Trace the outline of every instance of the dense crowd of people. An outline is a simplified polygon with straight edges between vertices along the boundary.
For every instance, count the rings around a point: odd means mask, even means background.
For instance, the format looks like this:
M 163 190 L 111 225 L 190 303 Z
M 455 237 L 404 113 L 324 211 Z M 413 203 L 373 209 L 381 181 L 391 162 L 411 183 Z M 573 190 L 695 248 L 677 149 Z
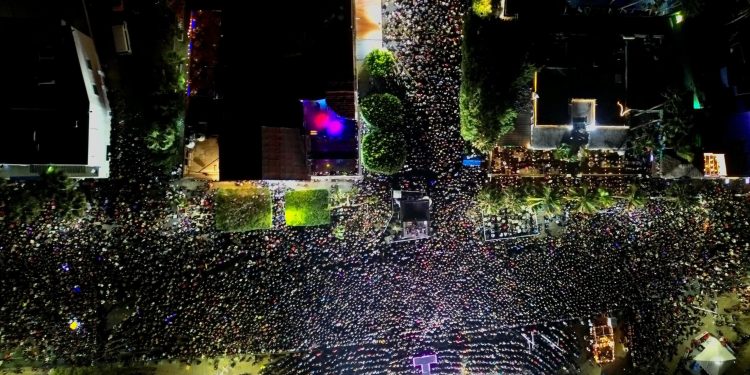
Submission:
M 674 350 L 676 342 L 694 333 L 699 311 L 686 306 L 690 288 L 708 296 L 733 287 L 739 281 L 750 241 L 750 204 L 721 183 L 703 183 L 700 204 L 684 206 L 653 198 L 644 209 L 629 211 L 619 208 L 591 216 L 572 216 L 562 236 L 532 237 L 488 243 L 481 240 L 473 198 L 486 177 L 480 169 L 459 168 L 463 145 L 457 132 L 461 18 L 466 10 L 463 0 L 392 0 L 384 3 L 386 45 L 395 52 L 411 79 L 407 92 L 414 111 L 414 126 L 422 127 L 425 141 L 409 162 L 406 173 L 393 180 L 370 175 L 359 183 L 355 207 L 343 208 L 339 219 L 347 228 L 344 239 L 336 239 L 329 228 L 289 228 L 278 224 L 274 230 L 243 233 L 218 233 L 213 226 L 213 194 L 206 184 L 171 183 L 169 176 L 142 169 L 124 129 L 115 129 L 118 149 L 114 178 L 89 186 L 92 205 L 87 218 L 61 222 L 49 216 L 29 225 L 9 224 L 0 233 L 0 290 L 0 347 L 16 347 L 28 358 L 53 364 L 56 359 L 85 364 L 106 360 L 197 359 L 201 357 L 267 352 L 288 354 L 266 368 L 270 374 L 352 374 L 417 373 L 411 358 L 428 352 L 439 355 L 433 374 L 453 374 L 463 369 L 471 373 L 548 374 L 565 368 L 575 373 L 580 346 L 573 326 L 600 312 L 620 316 L 632 325 L 631 353 L 637 366 L 656 369 Z M 433 200 L 432 239 L 386 245 L 379 236 L 388 217 L 391 188 L 396 184 L 405 189 L 427 191 Z M 667 187 L 664 181 L 626 177 L 609 183 L 637 182 L 654 196 Z M 581 180 L 560 178 L 554 184 L 578 184 Z M 508 176 L 501 184 L 519 184 L 519 180 Z M 279 191 L 275 213 L 283 216 Z M 409 174 L 428 169 L 436 174 Z
M 402 77 L 402 83 L 406 87 L 407 107 L 411 109 L 411 120 L 418 133 L 412 144 L 420 152 L 412 152 L 407 162 L 407 170 L 425 168 L 445 173 L 459 164 L 465 143 L 459 139 L 458 118 L 458 94 L 460 83 L 461 37 L 461 26 L 466 9 L 464 2 L 459 0 L 437 1 L 419 0 L 407 1 L 383 1 L 383 39 L 384 47 L 394 52 L 405 71 Z

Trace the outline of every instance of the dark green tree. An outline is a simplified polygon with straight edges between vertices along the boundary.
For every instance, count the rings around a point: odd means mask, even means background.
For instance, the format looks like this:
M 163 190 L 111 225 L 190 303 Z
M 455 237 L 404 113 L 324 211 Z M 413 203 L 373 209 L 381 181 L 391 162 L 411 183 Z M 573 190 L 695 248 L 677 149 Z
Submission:
M 667 200 L 675 204 L 680 207 L 688 208 L 693 207 L 698 203 L 698 198 L 694 187 L 688 183 L 680 181 L 677 181 L 670 185 L 666 191 Z
M 556 216 L 561 214 L 563 210 L 563 199 L 560 193 L 555 189 L 548 185 L 545 185 L 540 188 L 533 189 L 526 197 L 525 199 L 527 206 L 540 212 L 544 215 L 548 217 Z
M 560 161 L 569 162 L 575 162 L 579 160 L 578 155 L 574 154 L 571 149 L 570 145 L 563 143 L 556 148 L 552 152 L 553 158 Z
M 510 108 L 505 108 L 500 112 L 487 111 L 482 104 L 481 91 L 468 84 L 462 83 L 459 96 L 460 120 L 460 132 L 463 139 L 469 142 L 476 148 L 484 152 L 488 152 L 492 150 L 501 137 L 510 132 L 515 128 L 515 121 L 518 115 L 514 109 Z
M 527 62 L 528 43 L 512 42 L 504 43 L 502 54 L 496 53 L 496 40 L 486 35 L 513 33 L 511 24 L 483 19 L 472 14 L 466 16 L 462 48 L 461 83 L 459 95 L 460 127 L 462 138 L 484 153 L 491 151 L 502 137 L 514 129 L 519 112 L 523 113 L 528 110 L 531 102 L 530 89 L 532 79 L 536 68 Z
M 146 137 L 146 141 L 147 147 L 153 152 L 160 153 L 171 150 L 175 143 L 178 131 L 173 127 L 163 127 L 158 125 L 154 125 Z
M 625 194 L 620 196 L 615 196 L 624 202 L 625 209 L 629 211 L 636 210 L 644 207 L 647 201 L 647 197 L 637 185 L 631 184 Z
M 404 117 L 403 113 L 404 111 L 403 106 L 399 98 L 394 95 L 387 93 L 382 94 L 372 94 L 365 97 L 360 101 L 360 107 L 363 116 L 369 125 L 382 129 L 389 130 L 397 130 L 402 126 Z
M 45 172 L 41 174 L 39 180 L 28 182 L 23 186 L 16 184 L 8 184 L 1 189 L 0 196 L 2 200 L 0 204 L 5 216 L 5 221 L 14 222 L 31 222 L 39 218 L 45 210 L 49 210 L 58 217 L 64 219 L 77 218 L 84 215 L 88 207 L 88 201 L 84 193 L 79 190 L 75 181 L 67 178 L 63 172 L 49 167 Z
M 569 202 L 573 211 L 583 214 L 590 215 L 598 212 L 601 208 L 599 195 L 597 191 L 587 186 L 583 186 L 579 187 L 574 187 L 569 189 L 568 192 L 564 199 Z
M 88 203 L 84 194 L 77 188 L 77 184 L 66 176 L 62 171 L 50 168 L 45 173 L 41 174 L 40 179 L 36 185 L 36 198 L 43 202 L 49 202 L 54 212 L 65 219 L 81 217 L 85 213 Z
M 500 191 L 495 187 L 490 185 L 486 185 L 481 188 L 477 196 L 477 204 L 480 211 L 485 215 L 495 215 L 499 214 L 501 209 L 500 202 Z
M 401 170 L 405 162 L 406 156 L 405 145 L 402 138 L 399 134 L 377 129 L 375 129 L 367 134 L 364 138 L 362 144 L 362 157 L 365 168 L 370 171 L 388 175 L 396 173 Z
M 34 194 L 33 194 L 27 190 L 16 190 L 9 195 L 10 201 L 6 203 L 7 215 L 7 221 L 16 222 L 23 222 L 28 223 L 37 219 L 42 213 L 44 209 L 42 201 Z
M 526 202 L 525 197 L 524 189 L 520 189 L 515 187 L 510 186 L 502 187 L 499 197 L 500 198 L 499 203 L 500 207 L 508 212 L 513 213 L 519 213 L 527 210 L 528 206 Z

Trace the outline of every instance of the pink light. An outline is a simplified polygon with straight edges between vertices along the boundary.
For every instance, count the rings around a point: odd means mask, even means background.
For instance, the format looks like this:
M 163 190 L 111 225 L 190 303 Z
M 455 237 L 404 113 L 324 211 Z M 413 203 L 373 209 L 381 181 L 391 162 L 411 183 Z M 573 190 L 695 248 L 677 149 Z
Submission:
M 321 111 L 314 115 L 312 123 L 313 123 L 313 127 L 317 130 L 321 130 L 326 127 L 330 120 L 330 116 L 328 113 Z
M 326 130 L 329 135 L 334 136 L 338 136 L 342 134 L 344 130 L 344 126 L 343 122 L 339 119 L 329 121 L 326 126 Z

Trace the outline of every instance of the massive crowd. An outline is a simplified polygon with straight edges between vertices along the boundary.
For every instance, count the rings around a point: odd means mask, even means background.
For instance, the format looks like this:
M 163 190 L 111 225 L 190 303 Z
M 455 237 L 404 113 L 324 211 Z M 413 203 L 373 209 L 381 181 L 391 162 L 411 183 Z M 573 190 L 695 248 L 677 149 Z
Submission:
M 27 358 L 53 363 L 56 358 L 86 364 L 102 360 L 196 359 L 200 357 L 265 352 L 289 354 L 266 370 L 273 374 L 353 374 L 416 373 L 410 358 L 427 352 L 439 355 L 433 373 L 450 375 L 464 368 L 471 373 L 548 374 L 564 368 L 575 372 L 580 345 L 572 327 L 595 314 L 609 311 L 632 324 L 632 357 L 638 366 L 656 371 L 681 338 L 693 334 L 699 311 L 685 306 L 689 288 L 707 296 L 735 286 L 748 246 L 750 204 L 719 183 L 704 183 L 702 204 L 685 207 L 654 198 L 644 209 L 628 212 L 618 209 L 588 217 L 573 216 L 562 236 L 483 243 L 474 216 L 474 195 L 484 179 L 482 170 L 459 167 L 463 144 L 458 138 L 457 100 L 460 51 L 460 24 L 465 4 L 458 0 L 393 0 L 385 3 L 386 40 L 413 79 L 409 92 L 416 122 L 426 133 L 419 155 L 410 159 L 409 171 L 433 170 L 436 176 L 404 174 L 397 183 L 406 188 L 428 190 L 433 200 L 432 239 L 387 245 L 379 238 L 381 218 L 386 218 L 392 181 L 370 176 L 359 184 L 358 207 L 343 210 L 348 232 L 343 240 L 336 239 L 329 228 L 288 228 L 246 233 L 219 233 L 213 228 L 212 194 L 206 185 L 184 186 L 156 173 L 142 170 L 144 163 L 127 160 L 127 170 L 114 170 L 115 178 L 91 186 L 93 206 L 88 217 L 72 222 L 57 222 L 51 216 L 29 225 L 7 226 L 0 234 L 0 291 L 0 346 L 18 346 Z M 657 196 L 667 182 L 632 179 Z M 122 139 L 116 161 L 130 158 L 131 143 Z M 578 184 L 578 179 L 558 179 L 555 183 Z M 502 184 L 518 184 L 518 179 L 508 178 Z M 533 348 L 526 340 L 536 334 Z
M 407 163 L 407 170 L 425 168 L 446 173 L 459 164 L 465 144 L 459 140 L 458 117 L 458 93 L 460 84 L 461 38 L 461 26 L 466 9 L 464 2 L 458 0 L 438 1 L 419 0 L 407 1 L 383 1 L 384 35 L 384 47 L 394 51 L 405 71 L 402 78 L 403 83 L 407 88 L 408 104 L 411 111 L 411 118 L 417 133 L 412 145 L 420 152 L 412 152 Z

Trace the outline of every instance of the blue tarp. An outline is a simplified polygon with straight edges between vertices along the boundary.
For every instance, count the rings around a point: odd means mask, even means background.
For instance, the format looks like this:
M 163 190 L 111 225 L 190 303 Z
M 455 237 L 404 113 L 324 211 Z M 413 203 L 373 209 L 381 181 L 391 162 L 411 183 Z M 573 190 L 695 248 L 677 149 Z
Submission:
M 463 165 L 469 167 L 480 167 L 482 161 L 480 157 L 475 157 L 465 156 L 463 160 Z

